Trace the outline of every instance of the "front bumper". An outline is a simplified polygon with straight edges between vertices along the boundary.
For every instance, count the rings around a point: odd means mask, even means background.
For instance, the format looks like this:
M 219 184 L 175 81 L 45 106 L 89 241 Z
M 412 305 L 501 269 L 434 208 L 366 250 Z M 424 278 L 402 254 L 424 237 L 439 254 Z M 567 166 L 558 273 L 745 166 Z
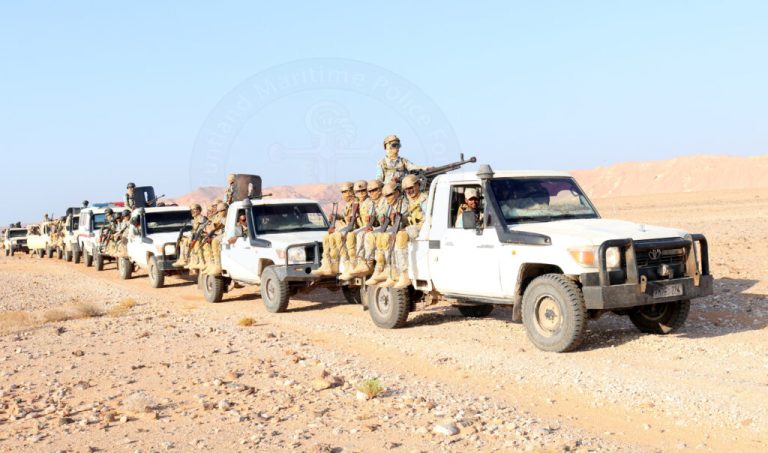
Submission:
M 713 294 L 713 278 L 709 272 L 707 239 L 702 235 L 695 234 L 679 240 L 675 245 L 685 249 L 685 258 L 684 275 L 676 278 L 649 280 L 638 271 L 636 256 L 636 245 L 632 239 L 613 240 L 604 242 L 599 249 L 597 259 L 599 272 L 579 275 L 587 309 L 602 309 L 607 310 L 624 309 L 638 306 L 692 299 Z M 609 272 L 606 266 L 606 250 L 612 247 L 618 247 L 624 252 L 621 270 Z
M 286 259 L 284 265 L 278 267 L 277 270 L 280 277 L 289 282 L 303 282 L 311 284 L 322 282 L 327 283 L 336 281 L 336 276 L 321 276 L 313 275 L 312 272 L 321 267 L 322 243 L 318 242 L 312 242 L 310 243 L 295 244 L 286 248 Z M 289 251 L 294 248 L 304 248 L 307 255 L 313 259 L 304 263 L 288 263 Z

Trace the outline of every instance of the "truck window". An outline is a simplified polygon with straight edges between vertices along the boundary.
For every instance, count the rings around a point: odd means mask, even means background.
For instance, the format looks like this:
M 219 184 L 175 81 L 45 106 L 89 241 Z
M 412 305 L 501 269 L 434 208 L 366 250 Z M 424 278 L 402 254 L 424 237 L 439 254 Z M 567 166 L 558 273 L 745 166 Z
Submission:
M 482 213 L 484 204 L 483 203 L 481 189 L 479 185 L 457 185 L 451 187 L 450 205 L 449 214 L 450 212 L 448 228 L 456 228 L 456 225 L 458 217 L 458 211 L 460 206 L 465 203 L 465 198 L 464 193 L 466 189 L 471 188 L 475 189 L 480 197 L 480 202 L 479 207 Z
M 146 226 L 146 235 L 161 233 L 178 233 L 182 228 L 186 231 L 190 231 L 192 219 L 191 211 L 187 210 L 182 211 L 150 212 L 145 214 Z
M 100 214 L 93 214 L 91 218 L 91 223 L 92 227 L 91 231 L 99 230 L 102 227 L 106 220 L 106 214 L 102 213 Z
M 598 218 L 597 212 L 572 178 L 566 177 L 538 177 L 534 178 L 502 178 L 491 181 L 491 187 L 504 219 L 507 224 L 542 222 L 580 218 Z
M 299 204 L 263 205 L 257 205 L 253 206 L 252 210 L 255 228 L 258 235 L 267 234 L 284 233 L 302 231 L 323 231 L 328 229 L 328 223 L 319 206 L 314 203 L 301 203 Z

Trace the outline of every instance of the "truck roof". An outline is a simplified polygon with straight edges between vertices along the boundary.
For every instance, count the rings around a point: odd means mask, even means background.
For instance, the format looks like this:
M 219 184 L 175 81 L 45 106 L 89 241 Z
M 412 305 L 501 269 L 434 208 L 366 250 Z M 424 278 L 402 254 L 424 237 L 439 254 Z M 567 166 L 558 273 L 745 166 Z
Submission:
M 505 170 L 495 171 L 494 169 L 494 178 L 548 177 L 573 177 L 568 173 L 560 171 L 544 170 Z M 472 181 L 478 181 L 477 171 L 472 172 L 466 171 L 468 172 L 453 172 L 441 175 L 439 177 L 441 181 L 451 182 Z
M 161 206 L 163 207 L 158 207 L 138 208 L 140 209 L 144 209 L 145 213 L 150 214 L 148 213 L 169 212 L 177 212 L 190 211 L 190 207 L 186 206 Z
M 317 200 L 308 199 L 304 198 L 281 198 L 276 199 L 269 197 L 271 198 L 251 199 L 250 201 L 254 206 L 259 205 L 271 205 L 288 204 L 305 203 L 309 203 L 318 204 Z M 236 202 L 235 204 L 240 204 L 243 202 Z

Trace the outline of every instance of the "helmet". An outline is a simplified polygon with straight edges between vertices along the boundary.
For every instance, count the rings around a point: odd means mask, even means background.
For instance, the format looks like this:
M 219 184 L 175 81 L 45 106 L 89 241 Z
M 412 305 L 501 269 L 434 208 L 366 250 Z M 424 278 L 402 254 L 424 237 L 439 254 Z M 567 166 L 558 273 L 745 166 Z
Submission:
M 195 203 L 190 206 L 190 210 L 197 210 L 202 211 L 202 208 L 200 204 Z
M 386 148 L 387 145 L 392 142 L 400 142 L 400 139 L 395 135 L 394 134 L 386 136 L 383 142 L 384 147 Z
M 473 188 L 466 188 L 464 192 L 464 198 L 465 200 L 469 200 L 471 198 L 479 198 L 477 189 Z
M 217 204 L 217 212 L 223 212 L 227 210 L 227 206 L 225 203 L 221 202 Z
M 382 193 L 385 196 L 387 196 L 397 192 L 398 191 L 397 186 L 395 183 L 392 182 L 385 184 Z
M 368 186 L 367 181 L 363 180 L 359 180 L 354 183 L 354 190 L 355 192 L 362 191 L 366 191 Z
M 340 185 L 340 191 L 343 192 L 349 191 L 353 190 L 353 183 L 351 182 L 345 182 Z
M 114 214 L 113 213 L 113 210 L 111 208 L 107 208 L 106 210 L 105 208 L 105 214 L 110 215 Z
M 88 207 L 89 203 L 89 201 L 87 200 L 83 200 L 82 205 L 84 207 Z
M 382 181 L 378 179 L 374 179 L 367 182 L 367 190 L 369 190 L 380 189 L 383 185 Z
M 235 180 L 235 174 L 230 174 L 227 176 L 227 180 L 229 183 L 233 183 Z
M 408 174 L 410 175 L 405 176 L 402 181 L 402 185 L 403 189 L 408 189 L 414 187 L 418 182 L 418 178 L 414 175 Z
M 131 211 L 126 209 L 122 211 L 122 216 L 125 217 L 130 217 Z
M 127 185 L 127 189 L 135 188 L 136 186 L 133 182 L 129 182 Z

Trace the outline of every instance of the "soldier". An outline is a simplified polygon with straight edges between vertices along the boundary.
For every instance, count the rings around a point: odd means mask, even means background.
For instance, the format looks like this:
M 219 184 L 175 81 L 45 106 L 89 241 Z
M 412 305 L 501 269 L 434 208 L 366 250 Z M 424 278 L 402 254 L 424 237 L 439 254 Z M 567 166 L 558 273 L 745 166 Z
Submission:
M 82 205 L 82 209 L 87 208 L 89 205 L 89 201 L 87 200 L 83 200 Z
M 132 211 L 136 206 L 134 193 L 136 185 L 132 182 L 127 183 L 127 191 L 124 198 L 124 205 L 127 209 Z
M 203 242 L 203 250 L 204 258 L 207 264 L 205 268 L 201 270 L 201 273 L 213 276 L 221 276 L 221 242 L 220 237 L 223 233 L 224 225 L 226 218 L 227 205 L 223 202 L 217 204 L 217 212 L 209 219 L 209 223 L 206 227 L 206 236 Z
M 198 204 L 192 204 L 190 208 L 192 219 L 191 230 L 189 235 L 183 235 L 179 244 L 179 257 L 175 263 L 171 266 L 178 268 L 188 267 L 191 270 L 197 270 L 201 269 L 199 256 L 201 252 L 201 246 L 199 238 L 194 245 L 191 238 L 200 236 L 199 230 L 206 220 L 202 213 L 202 207 Z
M 395 135 L 389 135 L 384 140 L 384 148 L 386 152 L 386 157 L 380 160 L 377 165 L 377 178 L 385 184 L 392 182 L 399 184 L 406 175 L 415 171 L 425 170 L 427 168 L 412 164 L 408 159 L 399 156 L 399 152 L 401 145 L 400 139 Z
M 357 265 L 352 272 L 352 276 L 366 276 L 371 274 L 374 269 L 374 262 L 376 246 L 376 235 L 381 232 L 381 227 L 387 215 L 388 205 L 385 198 L 382 194 L 383 183 L 379 180 L 375 179 L 368 181 L 368 189 L 369 199 L 373 206 L 372 218 L 367 228 L 361 232 L 357 240 L 358 246 L 358 256 Z
M 463 228 L 463 213 L 470 211 L 474 212 L 477 226 L 482 228 L 483 218 L 479 205 L 479 198 L 477 189 L 473 188 L 467 188 L 464 192 L 465 203 L 461 204 L 458 209 L 455 225 L 456 228 Z
M 383 186 L 382 194 L 386 201 L 387 205 L 387 209 L 383 223 L 388 223 L 386 230 L 382 224 L 381 232 L 375 234 L 375 243 L 376 247 L 375 258 L 375 267 L 373 275 L 365 282 L 368 285 L 378 284 L 389 279 L 392 271 L 393 264 L 392 259 L 389 255 L 390 244 L 393 236 L 398 232 L 395 229 L 394 224 L 398 216 L 402 218 L 407 214 L 408 204 L 406 200 L 402 197 L 397 185 L 393 181 Z
M 339 226 L 343 228 L 348 224 L 352 216 L 352 203 L 354 199 L 353 188 L 353 183 L 347 182 L 340 185 L 342 200 L 346 203 L 343 215 L 336 214 L 336 217 L 331 219 L 332 224 L 328 231 L 324 236 L 322 241 L 323 245 L 323 254 L 321 262 L 321 267 L 312 272 L 313 275 L 320 276 L 329 276 L 338 274 L 340 253 L 342 246 L 342 234 L 336 231 L 336 224 L 338 219 Z
M 115 227 L 113 210 L 110 207 L 105 210 L 105 220 L 100 229 L 99 242 L 101 252 L 105 253 L 109 247 L 110 239 Z
M 401 222 L 401 229 L 397 232 L 395 240 L 394 257 L 394 263 L 399 274 L 396 281 L 392 276 L 385 282 L 379 285 L 383 287 L 393 287 L 397 289 L 403 289 L 408 287 L 411 283 L 408 273 L 408 259 L 407 248 L 409 241 L 417 239 L 421 226 L 425 219 L 427 194 L 420 191 L 420 184 L 417 177 L 413 175 L 408 175 L 403 180 L 403 188 L 406 194 L 408 207 L 405 222 Z
M 241 214 L 238 219 L 238 221 L 235 226 L 235 232 L 234 236 L 229 238 L 228 242 L 230 245 L 235 243 L 238 238 L 248 238 L 248 232 L 247 219 L 245 214 Z
M 225 201 L 228 206 L 232 204 L 234 200 L 236 190 L 235 179 L 235 174 L 229 174 L 227 177 L 228 186 L 225 192 Z
M 127 246 L 128 238 L 132 225 L 130 221 L 131 213 L 127 208 L 121 212 L 121 219 L 117 226 L 117 232 L 114 237 L 114 248 L 116 257 L 127 257 Z
M 345 241 L 345 247 L 342 251 L 342 259 L 344 263 L 344 272 L 340 277 L 341 280 L 350 280 L 353 276 L 353 272 L 357 266 L 357 261 L 359 252 L 357 247 L 363 245 L 362 235 L 368 230 L 372 222 L 375 218 L 375 204 L 368 196 L 368 184 L 366 180 L 359 180 L 354 183 L 354 193 L 357 200 L 357 213 L 354 225 L 348 226 L 351 231 L 347 231 Z

